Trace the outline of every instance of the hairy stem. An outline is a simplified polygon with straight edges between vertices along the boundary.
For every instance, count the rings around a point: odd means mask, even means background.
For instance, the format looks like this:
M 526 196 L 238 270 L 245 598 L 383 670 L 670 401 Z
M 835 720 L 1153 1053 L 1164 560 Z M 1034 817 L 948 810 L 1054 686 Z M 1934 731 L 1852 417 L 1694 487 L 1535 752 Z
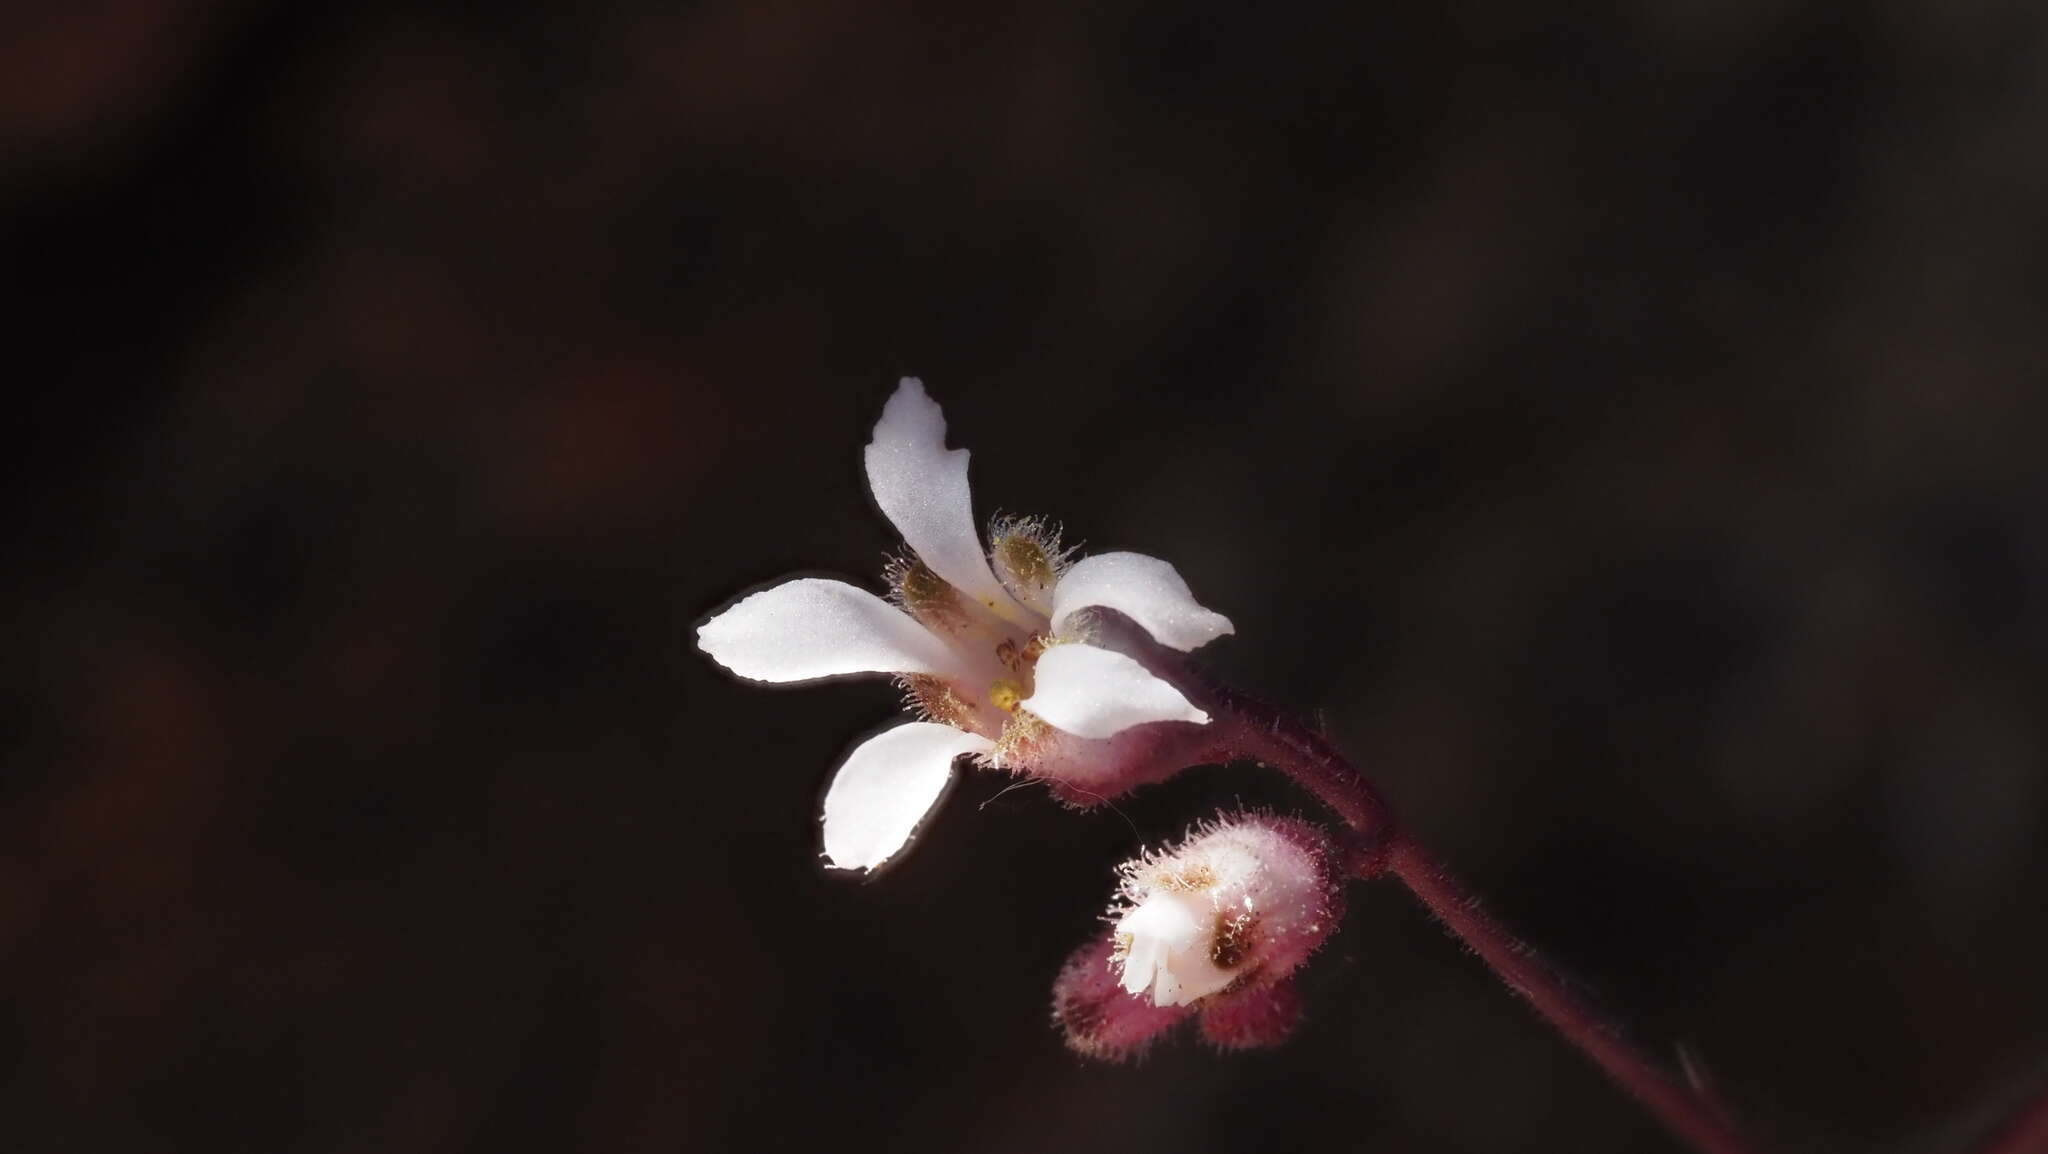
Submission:
M 1257 760 L 1289 775 L 1345 820 L 1352 830 L 1355 871 L 1363 878 L 1390 872 L 1407 887 L 1453 935 L 1473 950 L 1508 988 L 1528 1000 L 1538 1014 L 1655 1116 L 1675 1136 L 1706 1154 L 1750 1154 L 1751 1149 L 1715 1101 L 1630 1044 L 1621 1028 L 1577 994 L 1532 950 L 1484 912 L 1472 894 L 1436 861 L 1398 829 L 1390 806 L 1322 735 L 1241 694 L 1194 676 L 1182 665 L 1176 678 L 1199 694 L 1205 706 L 1220 714 L 1212 728 L 1215 758 Z M 2025 1146 L 2010 1146 L 1986 1154 L 2014 1154 Z
M 1527 999 L 1545 1020 L 1598 1064 L 1620 1086 L 1639 1101 L 1673 1133 L 1697 1149 L 1718 1154 L 1744 1154 L 1749 1148 L 1718 1108 L 1626 1042 L 1619 1028 L 1577 995 L 1533 951 L 1486 914 L 1472 894 L 1424 850 L 1401 837 L 1389 847 L 1386 868 L 1415 894 L 1447 930 L 1476 952 L 1509 988 Z
M 1979 1149 L 1976 1154 L 2037 1154 L 2048 1149 L 2048 1089 L 2044 1089 L 2015 1116 L 1993 1133 Z

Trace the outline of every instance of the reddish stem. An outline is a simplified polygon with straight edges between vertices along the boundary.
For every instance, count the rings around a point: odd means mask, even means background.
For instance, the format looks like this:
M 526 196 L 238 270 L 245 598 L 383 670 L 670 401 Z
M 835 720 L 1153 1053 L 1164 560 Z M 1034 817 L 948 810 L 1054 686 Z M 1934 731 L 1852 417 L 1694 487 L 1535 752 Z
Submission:
M 2041 1154 L 2048 1149 L 2048 1089 L 2044 1089 L 2016 1116 L 1993 1134 L 1978 1150 L 1978 1154 Z
M 1215 727 L 1211 753 L 1221 759 L 1254 760 L 1283 771 L 1312 792 L 1370 844 L 1383 846 L 1394 838 L 1395 826 L 1392 809 L 1360 772 L 1319 733 L 1294 722 L 1269 707 L 1227 690 L 1211 687 L 1208 700 L 1230 718 Z
M 1530 948 L 1482 911 L 1473 895 L 1422 849 L 1398 831 L 1391 807 L 1322 735 L 1249 698 L 1192 674 L 1186 666 L 1154 651 L 1155 668 L 1168 669 L 1209 708 L 1223 715 L 1212 728 L 1211 755 L 1220 760 L 1243 758 L 1258 761 L 1289 774 L 1345 820 L 1356 835 L 1353 848 L 1357 875 L 1368 878 L 1386 870 L 1398 877 L 1453 935 L 1470 947 L 1510 989 L 1527 999 L 1540 1015 L 1656 1117 L 1674 1135 L 1706 1154 L 1749 1154 L 1750 1150 L 1718 1105 L 1630 1045 L 1619 1028 L 1578 995 Z M 2030 1147 L 2018 1143 L 1985 1154 L 2019 1154 Z
M 1618 1028 L 1576 994 L 1530 949 L 1484 912 L 1472 894 L 1424 850 L 1405 838 L 1397 838 L 1389 848 L 1386 868 L 1408 886 L 1448 930 L 1476 952 L 1510 989 L 1526 998 L 1544 1019 L 1597 1063 L 1619 1085 L 1638 1100 L 1673 1133 L 1697 1149 L 1718 1154 L 1745 1154 L 1749 1149 L 1720 1110 L 1624 1041 Z

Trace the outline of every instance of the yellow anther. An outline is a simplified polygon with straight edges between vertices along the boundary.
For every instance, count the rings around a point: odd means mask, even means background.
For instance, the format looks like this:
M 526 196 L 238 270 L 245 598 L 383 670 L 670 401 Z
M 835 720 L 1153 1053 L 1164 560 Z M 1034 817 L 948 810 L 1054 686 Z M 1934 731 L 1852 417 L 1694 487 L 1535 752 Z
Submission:
M 1000 679 L 993 683 L 989 692 L 989 699 L 997 707 L 1007 713 L 1015 713 L 1024 697 L 1023 687 L 1018 683 L 1010 679 Z

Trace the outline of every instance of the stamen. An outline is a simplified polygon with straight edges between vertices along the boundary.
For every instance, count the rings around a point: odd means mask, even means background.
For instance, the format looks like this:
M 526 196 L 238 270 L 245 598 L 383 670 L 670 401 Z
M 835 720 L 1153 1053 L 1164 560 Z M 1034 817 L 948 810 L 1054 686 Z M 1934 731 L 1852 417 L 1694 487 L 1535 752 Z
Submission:
M 903 608 L 928 625 L 961 626 L 967 619 L 966 610 L 956 589 L 939 576 L 919 558 L 899 558 L 891 562 L 885 572 L 895 599 Z
M 1039 543 L 1020 535 L 997 538 L 995 549 L 997 559 L 1011 575 L 1020 581 L 1034 587 L 1044 587 L 1051 584 L 1055 575 L 1049 558 Z
M 897 679 L 904 693 L 906 704 L 924 720 L 950 725 L 956 728 L 967 729 L 973 716 L 973 710 L 968 701 L 961 696 L 950 683 L 936 676 L 923 674 L 909 674 Z
M 1062 548 L 1058 529 L 1041 518 L 1000 517 L 990 527 L 990 556 L 993 568 L 1009 592 L 1021 603 L 1040 614 L 1050 613 L 1052 591 L 1069 560 L 1069 551 Z

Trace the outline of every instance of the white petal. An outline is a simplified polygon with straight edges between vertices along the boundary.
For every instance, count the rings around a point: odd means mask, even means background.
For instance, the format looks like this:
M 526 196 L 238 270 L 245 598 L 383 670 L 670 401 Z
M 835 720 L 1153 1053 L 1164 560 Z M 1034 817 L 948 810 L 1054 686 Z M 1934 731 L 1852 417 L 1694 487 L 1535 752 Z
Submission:
M 995 746 L 988 739 L 940 724 L 913 721 L 878 734 L 856 747 L 837 771 L 823 803 L 823 842 L 829 865 L 845 869 L 873 869 L 905 846 L 921 820 L 934 808 L 951 782 L 953 762 L 960 754 L 989 752 Z
M 1134 996 L 1156 987 L 1158 999 L 1155 1004 L 1167 1004 L 1176 984 L 1168 965 L 1172 955 L 1192 943 L 1200 931 L 1200 925 L 1186 906 L 1178 902 L 1153 899 L 1141 904 L 1124 915 L 1116 926 L 1116 932 L 1130 940 L 1122 974 L 1122 987 Z
M 1238 976 L 1213 964 L 1211 953 L 1216 915 L 1203 898 L 1190 895 L 1153 894 L 1117 921 L 1116 932 L 1131 941 L 1122 984 L 1127 993 L 1142 995 L 1149 986 L 1154 1006 L 1184 1005 L 1226 987 Z
M 1217 966 L 1211 958 L 1217 914 L 1199 895 L 1152 894 L 1118 921 L 1115 931 L 1130 940 L 1129 957 L 1142 963 L 1135 974 L 1128 963 L 1122 979 L 1125 990 L 1141 996 L 1149 985 L 1155 1006 L 1184 1005 L 1227 987 L 1238 975 Z
M 1186 583 L 1170 563 L 1138 553 L 1116 552 L 1091 556 L 1079 561 L 1063 574 L 1054 592 L 1052 627 L 1057 635 L 1070 615 L 1089 606 L 1104 606 L 1126 614 L 1161 643 L 1186 652 L 1235 630 L 1228 618 L 1199 606 Z
M 1135 660 L 1120 653 L 1083 644 L 1059 644 L 1047 649 L 1036 664 L 1034 694 L 1020 705 L 1060 730 L 1085 738 L 1106 738 L 1133 726 L 1156 721 L 1208 722 L 1208 715 L 1195 707 L 1172 685 L 1154 676 Z
M 790 682 L 848 673 L 942 673 L 957 669 L 962 662 L 945 643 L 906 613 L 873 594 L 839 581 L 802 577 L 751 595 L 698 627 L 698 647 L 737 675 L 761 681 Z
M 943 580 L 1011 622 L 1024 625 L 1030 620 L 993 575 L 973 519 L 968 478 L 968 450 L 946 450 L 944 414 L 916 378 L 904 378 L 886 405 L 864 455 L 871 492 L 882 510 L 914 552 Z

